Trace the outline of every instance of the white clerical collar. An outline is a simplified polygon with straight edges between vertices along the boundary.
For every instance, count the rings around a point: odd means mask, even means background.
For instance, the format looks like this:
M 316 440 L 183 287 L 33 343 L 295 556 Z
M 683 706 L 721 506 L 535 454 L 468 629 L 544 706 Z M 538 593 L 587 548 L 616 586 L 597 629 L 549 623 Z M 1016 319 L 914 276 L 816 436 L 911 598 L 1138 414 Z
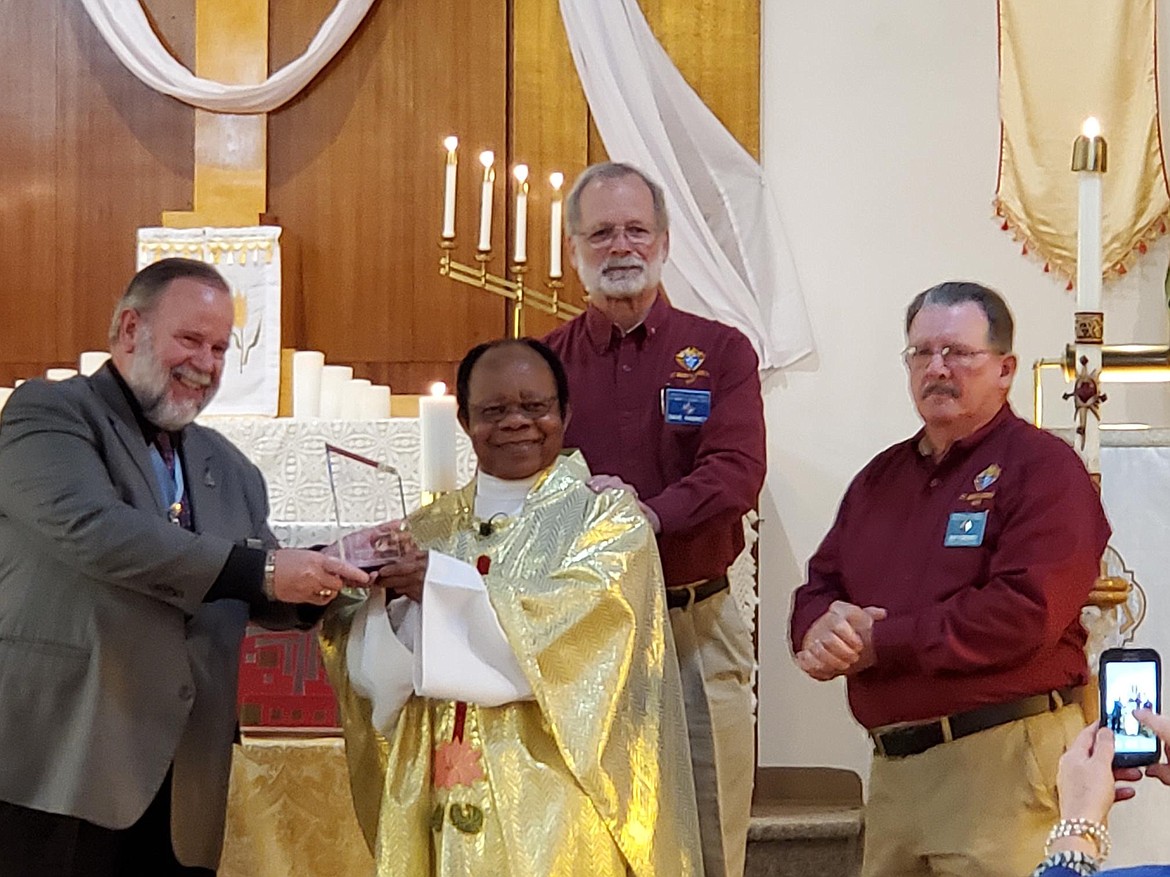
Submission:
M 520 511 L 529 492 L 542 473 L 538 472 L 527 478 L 514 480 L 501 479 L 481 471 L 476 478 L 475 516 L 485 521 L 497 515 L 512 516 Z

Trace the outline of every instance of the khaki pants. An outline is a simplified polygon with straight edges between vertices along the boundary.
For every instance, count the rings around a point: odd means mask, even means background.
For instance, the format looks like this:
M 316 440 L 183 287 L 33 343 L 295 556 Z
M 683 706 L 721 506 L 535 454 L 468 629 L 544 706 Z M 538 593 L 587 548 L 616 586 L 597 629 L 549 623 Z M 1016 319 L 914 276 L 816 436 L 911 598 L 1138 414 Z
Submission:
M 1004 724 L 905 758 L 874 757 L 865 816 L 865 845 L 862 877 L 1020 877 L 1029 874 L 1043 857 L 1045 837 L 1059 817 L 1056 793 L 1058 759 L 1085 724 L 1080 706 L 1073 704 L 1054 711 Z
M 754 719 L 751 685 L 754 652 L 750 634 L 728 590 L 689 607 L 670 610 L 670 619 L 680 668 L 695 780 L 705 877 L 743 877 L 754 776 Z

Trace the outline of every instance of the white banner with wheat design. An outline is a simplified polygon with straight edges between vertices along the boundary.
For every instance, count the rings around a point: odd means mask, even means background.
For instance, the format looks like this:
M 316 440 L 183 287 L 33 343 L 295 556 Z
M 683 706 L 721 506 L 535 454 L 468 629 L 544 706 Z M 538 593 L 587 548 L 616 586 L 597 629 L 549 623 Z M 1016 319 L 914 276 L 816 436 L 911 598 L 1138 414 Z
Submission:
M 278 404 L 280 368 L 281 295 L 280 228 L 273 226 L 252 227 L 175 229 L 169 228 L 139 228 L 138 233 L 138 269 L 169 256 L 196 259 L 214 265 L 228 281 L 232 292 L 234 315 L 231 344 L 227 356 L 220 390 L 204 414 L 276 416 Z

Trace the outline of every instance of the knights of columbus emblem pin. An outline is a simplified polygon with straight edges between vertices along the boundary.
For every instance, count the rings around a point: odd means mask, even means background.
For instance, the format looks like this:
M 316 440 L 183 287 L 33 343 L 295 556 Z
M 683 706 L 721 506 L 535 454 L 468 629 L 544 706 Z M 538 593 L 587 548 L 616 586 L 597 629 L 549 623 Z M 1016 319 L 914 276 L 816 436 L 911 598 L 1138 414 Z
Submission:
M 999 479 L 1002 471 L 1000 467 L 996 464 L 992 464 L 976 476 L 974 480 L 975 489 L 980 492 L 984 491 Z
M 693 346 L 689 346 L 676 353 L 676 361 L 681 368 L 693 373 L 698 370 L 705 360 L 705 353 Z

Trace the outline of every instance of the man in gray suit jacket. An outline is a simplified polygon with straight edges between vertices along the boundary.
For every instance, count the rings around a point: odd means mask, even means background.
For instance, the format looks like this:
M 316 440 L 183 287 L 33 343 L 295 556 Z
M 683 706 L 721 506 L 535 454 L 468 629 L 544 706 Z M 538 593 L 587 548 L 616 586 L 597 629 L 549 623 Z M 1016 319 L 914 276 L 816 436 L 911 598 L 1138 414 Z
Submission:
M 0 877 L 210 874 L 220 859 L 235 716 L 238 650 L 249 617 L 276 628 L 311 624 L 344 584 L 366 584 L 367 574 L 333 557 L 306 550 L 280 549 L 267 525 L 268 497 L 261 473 L 222 435 L 191 423 L 218 389 L 233 320 L 229 287 L 215 269 L 198 262 L 168 258 L 144 269 L 132 280 L 115 313 L 110 332 L 112 360 L 94 375 L 59 383 L 27 382 L 12 395 L 0 421 Z

